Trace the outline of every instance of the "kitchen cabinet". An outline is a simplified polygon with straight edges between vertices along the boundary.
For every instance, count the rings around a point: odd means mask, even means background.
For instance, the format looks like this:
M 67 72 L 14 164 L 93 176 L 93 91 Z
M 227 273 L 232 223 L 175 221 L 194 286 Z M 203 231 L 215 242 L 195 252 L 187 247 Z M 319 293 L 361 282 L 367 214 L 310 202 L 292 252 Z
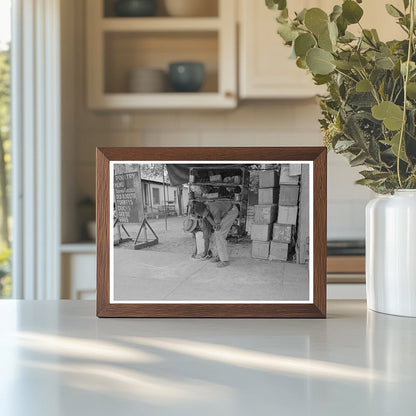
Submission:
M 237 105 L 236 6 L 235 1 L 225 0 L 210 0 L 218 3 L 218 16 L 202 17 L 171 17 L 163 14 L 153 17 L 115 17 L 106 0 L 88 0 L 86 4 L 87 56 L 87 101 L 89 109 L 112 109 L 209 108 L 214 109 L 233 108 Z M 167 87 L 165 92 L 153 93 L 129 93 L 127 78 L 130 71 L 142 68 L 168 70 L 169 63 L 178 61 L 198 61 L 204 63 L 206 75 L 204 84 L 201 91 L 193 93 L 177 93 Z
M 63 244 L 61 247 L 61 266 L 62 270 L 61 283 L 61 298 L 65 299 L 80 300 L 95 300 L 96 284 L 96 266 L 95 243 L 77 243 L 75 244 Z
M 239 91 L 241 99 L 283 99 L 312 97 L 322 92 L 322 88 L 315 86 L 310 75 L 296 66 L 295 61 L 289 58 L 291 51 L 283 42 L 277 34 L 277 24 L 275 20 L 276 12 L 267 9 L 263 1 L 239 0 L 239 17 L 240 21 L 239 36 Z M 296 4 L 296 10 L 300 10 L 305 7 L 320 7 L 326 9 L 325 4 L 329 0 L 298 0 Z
M 325 92 L 325 88 L 314 85 L 310 74 L 296 66 L 295 61 L 289 58 L 292 50 L 283 44 L 282 40 L 277 34 L 276 11 L 268 10 L 263 1 L 239 0 L 239 94 L 241 99 L 284 99 L 312 97 Z M 360 5 L 364 10 L 362 25 L 368 28 L 376 28 L 381 39 L 385 41 L 394 38 L 403 38 L 404 33 L 394 22 L 394 18 L 388 15 L 383 4 L 376 0 L 367 0 Z M 336 2 L 332 0 L 301 0 L 288 4 L 291 11 L 299 11 L 304 8 L 319 7 L 327 12 L 331 11 L 334 4 L 341 4 L 341 1 Z M 390 2 L 402 10 L 402 0 L 395 0 Z M 360 28 L 356 25 L 348 28 L 358 34 Z

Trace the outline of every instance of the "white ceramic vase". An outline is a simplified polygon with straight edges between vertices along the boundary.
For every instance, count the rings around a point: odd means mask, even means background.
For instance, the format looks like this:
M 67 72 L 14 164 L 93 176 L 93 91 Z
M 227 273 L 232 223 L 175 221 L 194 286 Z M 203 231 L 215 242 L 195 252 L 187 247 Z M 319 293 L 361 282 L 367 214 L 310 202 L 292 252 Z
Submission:
M 366 208 L 366 275 L 367 305 L 369 309 L 379 312 L 396 315 L 416 317 L 416 190 L 398 190 L 391 196 L 381 196 L 369 202 Z

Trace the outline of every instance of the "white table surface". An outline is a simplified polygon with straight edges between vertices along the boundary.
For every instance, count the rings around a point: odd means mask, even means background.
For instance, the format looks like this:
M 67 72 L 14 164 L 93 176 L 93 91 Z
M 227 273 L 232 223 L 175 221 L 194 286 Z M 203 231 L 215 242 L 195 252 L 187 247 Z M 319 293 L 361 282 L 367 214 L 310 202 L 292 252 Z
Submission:
M 367 311 L 362 301 L 333 301 L 328 304 L 328 320 L 166 319 L 99 319 L 95 317 L 95 303 L 84 301 L 0 301 L 0 415 L 9 416 L 154 415 L 332 415 L 394 415 L 403 416 L 416 414 L 416 319 L 395 317 Z

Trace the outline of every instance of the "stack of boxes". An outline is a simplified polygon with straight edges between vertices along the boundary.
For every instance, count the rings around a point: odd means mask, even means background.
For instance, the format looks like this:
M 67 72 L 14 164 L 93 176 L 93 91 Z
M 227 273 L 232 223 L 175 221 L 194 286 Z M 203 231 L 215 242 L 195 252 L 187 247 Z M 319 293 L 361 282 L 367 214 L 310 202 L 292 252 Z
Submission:
M 279 182 L 280 186 L 279 197 L 279 202 L 277 222 L 273 228 L 273 240 L 270 247 L 270 260 L 274 260 L 287 261 L 291 250 L 294 245 L 295 236 L 298 213 L 299 189 L 299 179 L 301 172 L 301 165 L 291 164 L 289 165 L 282 165 Z
M 296 227 L 298 214 L 299 192 L 299 180 L 301 173 L 301 165 L 290 165 L 281 165 L 280 178 L 277 171 L 273 170 L 261 171 L 259 175 L 259 204 L 254 206 L 254 221 L 251 227 L 252 251 L 252 257 L 260 259 L 266 259 L 283 261 L 287 261 L 295 242 Z
M 279 193 L 278 180 L 278 173 L 274 170 L 268 170 L 259 172 L 259 183 L 258 200 L 259 204 L 254 206 L 254 221 L 251 227 L 252 251 L 252 257 L 262 259 L 268 259 L 270 252 L 270 242 L 272 238 L 273 224 L 276 221 L 277 217 Z

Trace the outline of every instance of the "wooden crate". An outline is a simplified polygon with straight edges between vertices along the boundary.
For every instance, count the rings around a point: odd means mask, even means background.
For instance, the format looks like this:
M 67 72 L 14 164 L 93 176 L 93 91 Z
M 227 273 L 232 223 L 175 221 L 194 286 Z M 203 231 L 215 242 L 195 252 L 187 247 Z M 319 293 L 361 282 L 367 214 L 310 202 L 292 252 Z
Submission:
M 277 223 L 273 225 L 273 241 L 284 243 L 291 243 L 293 238 L 294 230 L 294 225 L 280 224 Z
M 277 187 L 278 185 L 278 176 L 277 171 L 273 170 L 267 170 L 263 171 L 259 171 L 259 188 L 270 188 Z
M 249 206 L 247 209 L 247 214 L 246 227 L 246 231 L 249 235 L 251 232 L 251 227 L 254 222 L 254 218 L 255 214 L 254 206 Z
M 277 207 L 276 203 L 271 205 L 256 205 L 255 207 L 255 211 L 254 222 L 257 224 L 270 224 L 276 221 L 277 217 Z
M 301 175 L 301 171 L 302 165 L 300 164 L 289 164 L 289 176 L 297 176 Z
M 278 216 L 277 223 L 282 224 L 287 224 L 296 225 L 297 221 L 298 207 L 296 206 L 280 206 L 279 204 L 278 212 Z
M 252 224 L 251 227 L 251 239 L 254 240 L 263 241 L 267 241 L 271 240 L 272 230 L 272 224 Z
M 299 186 L 297 185 L 281 185 L 280 187 L 279 198 L 279 204 L 285 206 L 293 206 L 298 205 L 299 197 Z
M 280 178 L 280 184 L 297 185 L 299 182 L 299 176 L 291 176 L 290 174 L 290 170 L 289 165 L 284 165 L 281 167 Z
M 252 240 L 252 256 L 253 258 L 262 259 L 268 259 L 269 257 L 270 246 L 270 242 L 258 241 L 254 240 L 253 242 Z
M 268 205 L 275 204 L 279 201 L 278 200 L 279 195 L 278 188 L 260 188 L 258 192 L 258 199 L 259 205 Z
M 287 261 L 288 260 L 289 250 L 289 245 L 290 244 L 273 241 L 270 243 L 269 258 L 271 260 Z

